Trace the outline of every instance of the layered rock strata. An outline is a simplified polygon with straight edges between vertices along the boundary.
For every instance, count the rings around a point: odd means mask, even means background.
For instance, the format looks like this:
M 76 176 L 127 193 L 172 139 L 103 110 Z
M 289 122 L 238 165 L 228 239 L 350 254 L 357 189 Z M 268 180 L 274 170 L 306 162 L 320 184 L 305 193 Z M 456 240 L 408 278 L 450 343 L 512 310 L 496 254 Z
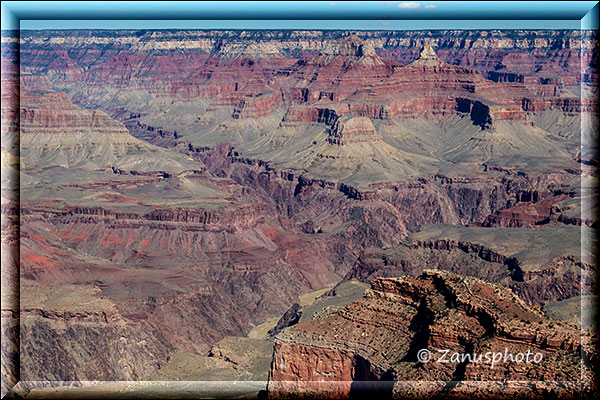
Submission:
M 417 278 L 380 278 L 374 281 L 363 298 L 338 311 L 313 321 L 288 328 L 275 339 L 274 357 L 269 376 L 269 395 L 275 397 L 309 397 L 318 393 L 322 396 L 334 398 L 349 398 L 361 391 L 361 381 L 380 381 L 378 386 L 370 385 L 389 395 L 425 394 L 416 381 L 421 380 L 442 382 L 433 392 L 461 392 L 461 381 L 537 381 L 532 393 L 541 396 L 547 389 L 563 390 L 563 385 L 575 387 L 582 366 L 580 333 L 572 326 L 545 318 L 540 310 L 522 301 L 508 289 L 477 279 L 435 270 L 427 270 Z M 501 362 L 491 368 L 490 361 L 436 362 L 446 349 L 450 353 L 483 354 L 487 352 L 540 353 L 544 362 Z M 429 363 L 416 355 L 425 348 L 433 357 Z M 407 380 L 416 383 L 407 386 Z

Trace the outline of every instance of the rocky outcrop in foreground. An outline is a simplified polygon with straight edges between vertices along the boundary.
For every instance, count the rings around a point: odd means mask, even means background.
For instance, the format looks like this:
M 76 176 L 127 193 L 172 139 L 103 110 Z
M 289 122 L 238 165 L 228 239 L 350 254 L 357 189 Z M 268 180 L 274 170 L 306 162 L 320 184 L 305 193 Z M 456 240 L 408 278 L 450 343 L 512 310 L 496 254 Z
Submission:
M 455 394 L 468 389 L 461 381 L 484 382 L 529 381 L 534 395 L 552 389 L 566 393 L 576 387 L 582 368 L 581 350 L 588 351 L 587 339 L 574 326 L 546 318 L 539 308 L 523 302 L 510 290 L 482 280 L 437 270 L 425 270 L 420 277 L 382 278 L 375 280 L 363 298 L 341 309 L 307 323 L 301 323 L 285 330 L 276 337 L 268 387 L 269 397 L 310 397 L 318 392 L 330 398 L 348 398 L 359 393 L 361 388 L 377 389 L 397 397 L 439 393 Z M 437 381 L 426 389 L 417 384 L 407 385 L 409 381 Z M 471 359 L 461 357 L 460 361 L 449 361 L 454 353 L 471 355 Z M 516 356 L 514 363 L 504 356 L 505 352 Z M 428 351 L 431 358 L 426 360 L 423 351 Z

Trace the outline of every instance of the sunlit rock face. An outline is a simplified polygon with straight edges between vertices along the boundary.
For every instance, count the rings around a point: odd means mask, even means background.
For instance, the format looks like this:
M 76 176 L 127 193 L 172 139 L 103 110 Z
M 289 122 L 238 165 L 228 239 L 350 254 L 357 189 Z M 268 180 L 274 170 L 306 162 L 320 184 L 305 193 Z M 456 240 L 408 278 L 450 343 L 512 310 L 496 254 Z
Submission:
M 275 338 L 268 391 L 272 397 L 309 398 L 318 392 L 328 398 L 350 398 L 365 389 L 384 391 L 389 395 L 423 394 L 424 388 L 418 386 L 417 381 L 493 381 L 507 378 L 542 381 L 570 381 L 580 370 L 581 339 L 576 328 L 565 323 L 548 319 L 540 310 L 525 303 L 508 289 L 477 279 L 435 270 L 426 270 L 417 278 L 377 278 L 361 300 L 311 321 L 292 326 Z M 515 355 L 530 352 L 529 363 L 523 360 L 516 369 L 509 361 L 490 367 L 494 356 L 508 352 Z M 459 362 L 451 355 L 469 353 L 473 361 Z M 425 390 L 435 392 L 449 389 L 435 385 Z M 422 356 L 423 349 L 430 352 L 431 360 Z M 543 384 L 533 390 L 542 393 L 545 388 Z M 545 358 L 546 368 L 540 364 Z M 489 353 L 489 361 L 484 358 Z

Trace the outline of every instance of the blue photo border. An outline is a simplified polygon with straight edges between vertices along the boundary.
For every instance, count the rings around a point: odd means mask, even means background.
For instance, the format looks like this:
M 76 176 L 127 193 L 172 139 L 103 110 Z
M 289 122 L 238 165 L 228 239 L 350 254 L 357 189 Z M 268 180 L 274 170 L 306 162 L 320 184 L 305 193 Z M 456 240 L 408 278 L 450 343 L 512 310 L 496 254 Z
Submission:
M 271 2 L 253 1 L 230 1 L 226 2 L 212 1 L 201 2 L 187 1 L 93 1 L 86 2 L 54 1 L 2 1 L 2 30 L 19 30 L 21 20 L 85 20 L 89 21 L 166 20 L 178 21 L 193 20 L 228 20 L 232 21 L 255 20 L 267 21 L 271 20 L 352 21 L 378 20 L 389 21 L 500 21 L 546 21 L 569 20 L 581 21 L 581 29 L 598 29 L 598 1 L 444 1 L 429 0 L 420 2 L 410 1 L 383 2 L 345 1 L 275 1 Z M 414 8 L 402 8 L 401 5 L 411 3 Z M 158 28 L 149 24 L 148 29 Z M 181 27 L 193 30 L 193 26 Z M 462 29 L 456 25 L 453 29 Z

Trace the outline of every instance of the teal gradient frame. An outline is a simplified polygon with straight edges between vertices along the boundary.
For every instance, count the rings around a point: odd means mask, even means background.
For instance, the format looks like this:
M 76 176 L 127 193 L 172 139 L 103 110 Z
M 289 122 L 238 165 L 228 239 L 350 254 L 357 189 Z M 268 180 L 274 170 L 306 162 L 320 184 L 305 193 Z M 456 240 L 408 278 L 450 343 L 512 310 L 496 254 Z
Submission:
M 77 2 L 61 1 L 7 1 L 2 3 L 2 30 L 19 29 L 21 20 L 34 20 L 43 21 L 62 20 L 115 21 L 150 20 L 159 21 L 222 20 L 239 21 L 241 29 L 252 29 L 243 26 L 243 21 L 253 20 L 268 21 L 282 20 L 295 21 L 305 20 L 316 21 L 355 21 L 352 25 L 342 29 L 361 29 L 358 21 L 457 21 L 479 21 L 482 29 L 488 29 L 483 22 L 500 21 L 520 21 L 524 26 L 503 26 L 497 24 L 488 28 L 507 29 L 527 29 L 525 21 L 581 21 L 581 29 L 598 29 L 598 1 L 550 1 L 546 2 L 530 1 L 443 1 L 429 0 L 417 2 L 392 1 L 388 2 L 330 1 L 287 2 L 283 1 L 268 2 L 252 1 L 219 2 L 215 1 L 201 2 L 173 1 L 168 2 L 104 1 Z M 114 23 L 104 27 L 112 29 L 127 28 Z M 52 25 L 40 23 L 38 29 L 52 29 Z M 454 24 L 454 29 L 478 29 L 471 26 L 464 27 Z M 181 29 L 202 28 L 180 24 Z M 411 3 L 413 8 L 401 8 L 406 3 Z M 147 29 L 160 28 L 149 23 Z M 389 26 L 378 29 L 390 30 Z M 544 28 L 536 24 L 536 29 Z M 558 25 L 552 29 L 561 29 Z

